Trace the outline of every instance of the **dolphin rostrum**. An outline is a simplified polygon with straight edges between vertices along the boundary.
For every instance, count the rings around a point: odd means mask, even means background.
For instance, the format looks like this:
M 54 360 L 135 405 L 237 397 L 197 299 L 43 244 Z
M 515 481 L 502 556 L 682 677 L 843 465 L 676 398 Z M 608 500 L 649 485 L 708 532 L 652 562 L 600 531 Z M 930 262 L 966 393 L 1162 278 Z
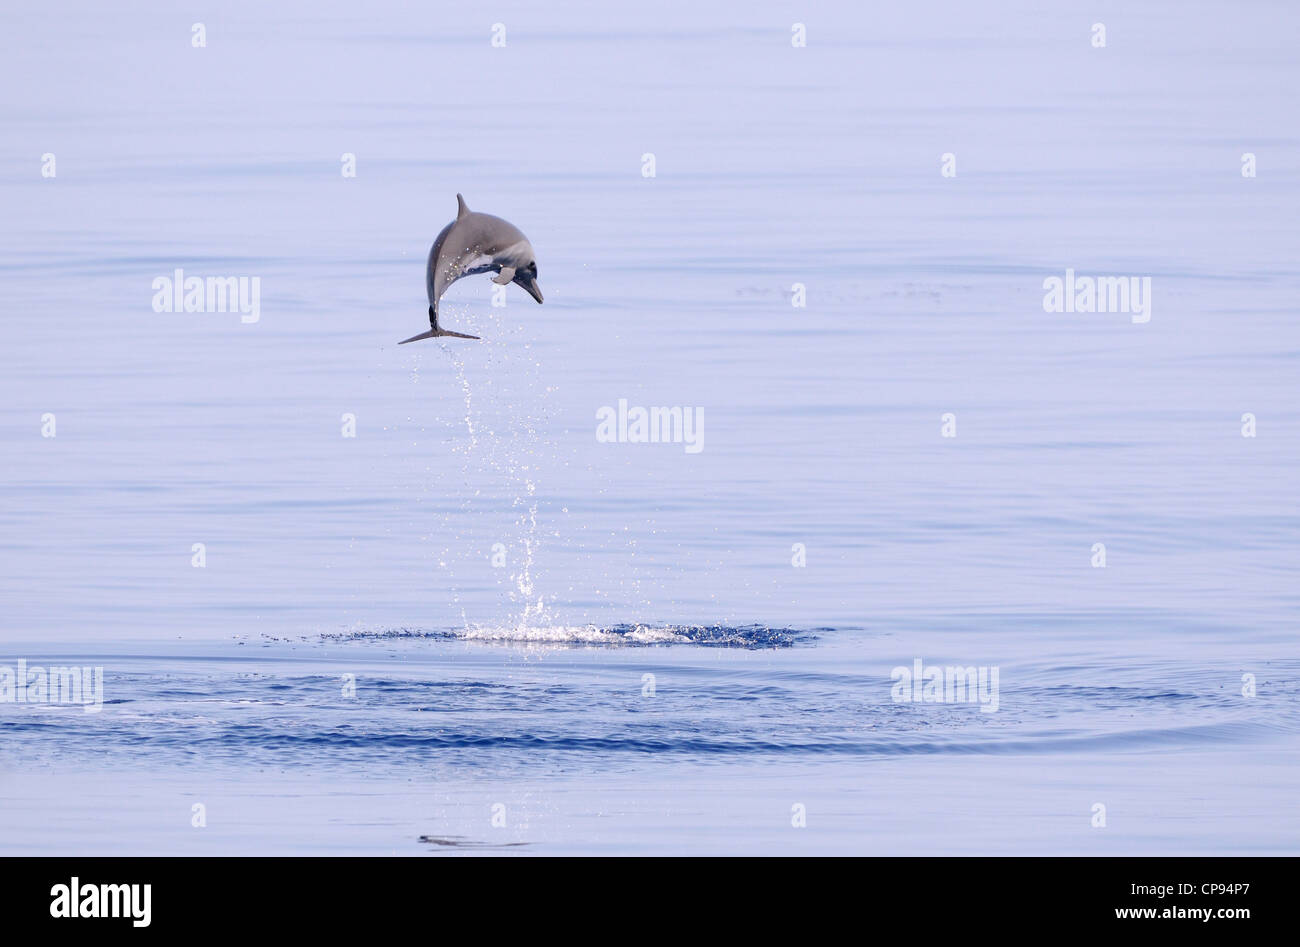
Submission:
M 440 232 L 431 249 L 428 259 L 426 281 L 431 329 L 398 343 L 403 344 L 429 338 L 447 336 L 470 339 L 478 337 L 439 328 L 437 310 L 439 299 L 451 284 L 464 277 L 495 270 L 494 282 L 503 285 L 513 282 L 521 286 L 540 304 L 544 298 L 537 282 L 537 266 L 532 246 L 520 230 L 500 217 L 470 211 L 461 195 L 457 194 L 458 216 Z

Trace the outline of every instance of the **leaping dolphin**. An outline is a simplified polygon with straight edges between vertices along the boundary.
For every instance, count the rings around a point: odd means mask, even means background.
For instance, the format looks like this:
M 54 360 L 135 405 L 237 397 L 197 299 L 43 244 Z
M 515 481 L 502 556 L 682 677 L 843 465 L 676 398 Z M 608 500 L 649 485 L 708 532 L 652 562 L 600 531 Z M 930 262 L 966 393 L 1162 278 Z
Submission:
M 399 345 L 428 338 L 447 336 L 469 339 L 480 338 L 439 328 L 437 310 L 439 299 L 451 284 L 464 277 L 491 271 L 497 272 L 492 281 L 502 286 L 513 281 L 525 289 L 540 305 L 544 300 L 537 282 L 537 267 L 534 250 L 524 234 L 513 225 L 499 217 L 470 211 L 462 196 L 457 193 L 458 216 L 440 232 L 431 249 L 427 265 L 426 282 L 431 330 L 402 341 Z

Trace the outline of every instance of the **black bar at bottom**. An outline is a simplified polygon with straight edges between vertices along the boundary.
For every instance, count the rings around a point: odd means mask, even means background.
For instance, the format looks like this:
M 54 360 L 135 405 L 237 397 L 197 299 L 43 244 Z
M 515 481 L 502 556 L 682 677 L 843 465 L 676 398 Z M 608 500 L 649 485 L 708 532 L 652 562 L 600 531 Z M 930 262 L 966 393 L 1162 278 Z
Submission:
M 1045 923 L 1070 931 L 1139 929 L 1146 933 L 1204 931 L 1227 935 L 1261 931 L 1286 922 L 1294 861 L 1282 858 L 650 859 L 557 859 L 556 865 L 529 858 L 432 857 L 397 859 L 353 858 L 9 858 L 1 866 L 0 905 L 7 935 L 23 929 L 183 933 L 268 932 L 376 935 L 383 930 L 468 923 L 497 932 L 512 925 L 535 933 L 564 917 L 562 927 L 615 935 L 631 926 L 653 930 L 692 906 L 745 927 L 777 912 L 796 923 L 799 912 L 814 912 L 818 926 L 828 917 L 843 916 L 865 931 L 892 919 L 936 924 L 948 936 L 974 921 L 1000 931 L 1042 931 Z

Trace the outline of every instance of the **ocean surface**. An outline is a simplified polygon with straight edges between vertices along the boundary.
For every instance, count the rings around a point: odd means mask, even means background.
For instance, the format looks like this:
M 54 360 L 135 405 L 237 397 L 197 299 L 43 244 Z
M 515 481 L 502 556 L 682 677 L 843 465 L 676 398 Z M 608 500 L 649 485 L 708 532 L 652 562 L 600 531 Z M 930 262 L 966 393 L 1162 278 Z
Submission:
M 1288 3 L 855 3 L 607 4 L 226 3 L 204 12 L 147 2 L 4 8 L 0 25 L 0 852 L 7 854 L 1297 854 L 1300 732 L 1300 409 L 1300 126 L 1300 8 Z M 458 282 L 442 300 L 442 325 L 483 339 L 395 343 L 427 328 L 424 260 L 457 195 L 519 226 L 536 248 L 544 305 L 480 276 Z M 1149 278 L 1149 322 L 1130 312 L 1045 312 L 1045 279 L 1076 276 Z M 257 312 L 158 312 L 155 280 L 186 276 L 259 280 Z M 699 444 L 602 442 L 596 417 L 619 404 L 693 411 Z M 102 668 L 102 706 L 17 699 L 18 667 Z M 994 691 L 933 701 L 897 682 L 916 666 L 997 672 Z

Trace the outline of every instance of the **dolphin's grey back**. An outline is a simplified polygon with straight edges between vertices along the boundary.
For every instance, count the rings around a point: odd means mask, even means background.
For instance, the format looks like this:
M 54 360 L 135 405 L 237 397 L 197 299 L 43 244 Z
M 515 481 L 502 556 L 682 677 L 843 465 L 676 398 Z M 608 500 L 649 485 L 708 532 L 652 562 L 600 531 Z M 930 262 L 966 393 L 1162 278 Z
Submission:
M 520 229 L 499 217 L 469 211 L 458 194 L 460 212 L 457 218 L 440 232 L 431 249 L 427 263 L 426 282 L 429 304 L 436 310 L 438 300 L 448 287 L 458 279 L 485 270 L 476 266 L 482 266 L 485 260 L 516 244 L 528 242 Z

